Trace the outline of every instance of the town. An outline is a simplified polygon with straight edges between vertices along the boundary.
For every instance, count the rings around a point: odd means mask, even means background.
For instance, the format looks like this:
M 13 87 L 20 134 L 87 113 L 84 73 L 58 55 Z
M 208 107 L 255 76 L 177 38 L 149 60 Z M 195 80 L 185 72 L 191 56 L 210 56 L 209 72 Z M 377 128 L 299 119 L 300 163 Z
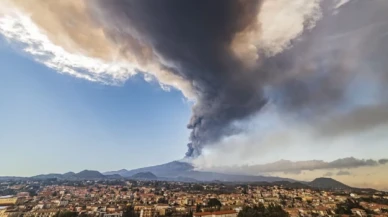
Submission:
M 271 216 L 275 217 L 290 216 L 366 216 L 388 216 L 388 193 L 380 191 L 363 191 L 355 192 L 339 190 L 324 190 L 309 188 L 292 187 L 285 185 L 250 183 L 226 183 L 220 182 L 196 183 L 142 180 L 73 180 L 69 181 L 52 179 L 42 180 L 24 179 L 26 180 L 0 180 L 0 217 L 74 217 L 78 216 L 87 217 L 154 217 L 158 216 L 207 217 L 236 217 Z

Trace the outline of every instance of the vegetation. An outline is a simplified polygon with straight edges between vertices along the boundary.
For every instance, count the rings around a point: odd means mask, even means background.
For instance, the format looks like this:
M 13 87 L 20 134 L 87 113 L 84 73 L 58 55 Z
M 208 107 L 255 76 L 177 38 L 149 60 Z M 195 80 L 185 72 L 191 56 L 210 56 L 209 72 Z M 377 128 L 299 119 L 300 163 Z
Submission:
M 167 200 L 163 197 L 161 198 L 159 198 L 157 202 L 157 203 L 162 204 L 168 204 L 168 200 Z
M 345 214 L 350 215 L 352 214 L 352 211 L 350 211 L 354 208 L 356 208 L 364 210 L 368 214 L 377 214 L 373 211 L 368 209 L 364 209 L 359 203 L 358 201 L 348 199 L 346 202 L 339 204 L 337 204 L 337 208 L 335 211 L 336 214 L 343 215 Z
M 214 208 L 218 210 L 221 208 L 222 204 L 219 200 L 215 198 L 211 198 L 208 202 L 207 205 L 209 208 L 213 208 L 214 210 Z
M 53 217 L 76 217 L 78 216 L 77 212 L 65 211 L 61 212 L 57 212 L 55 216 Z
M 133 206 L 127 206 L 125 210 L 123 212 L 122 217 L 138 217 L 138 214 L 135 213 L 134 208 Z
M 283 210 L 281 206 L 271 204 L 267 207 L 266 207 L 261 203 L 260 202 L 259 206 L 251 207 L 244 207 L 242 211 L 239 212 L 238 217 L 289 217 L 289 214 L 285 211 Z
M 373 203 L 388 205 L 388 199 L 380 198 L 376 198 L 370 197 L 368 198 L 361 198 L 360 200 L 364 202 Z

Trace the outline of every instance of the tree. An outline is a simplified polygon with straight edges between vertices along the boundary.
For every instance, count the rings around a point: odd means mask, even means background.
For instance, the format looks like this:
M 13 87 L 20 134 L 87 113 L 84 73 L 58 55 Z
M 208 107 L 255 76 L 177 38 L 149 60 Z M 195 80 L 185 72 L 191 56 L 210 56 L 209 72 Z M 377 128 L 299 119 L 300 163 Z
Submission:
M 201 212 L 202 207 L 201 204 L 197 204 L 196 207 L 196 212 Z
M 281 206 L 270 204 L 267 208 L 262 204 L 260 202 L 259 206 L 251 207 L 244 207 L 242 211 L 239 212 L 238 217 L 289 217 L 289 214 L 281 208 Z
M 197 184 L 193 184 L 192 189 L 196 191 L 203 191 L 204 189 L 205 188 L 201 185 Z
M 37 196 L 37 194 L 35 190 L 29 190 L 28 192 L 31 197 Z
M 221 205 L 222 206 L 221 202 L 217 199 L 216 198 L 212 198 L 208 201 L 207 205 L 208 207 L 213 208 L 220 209 Z
M 123 192 L 127 192 L 128 190 L 128 188 L 124 187 L 120 190 Z
M 168 200 L 163 197 L 162 197 L 158 199 L 157 203 L 162 204 L 168 204 Z
M 248 194 L 248 186 L 246 185 L 243 186 L 242 194 Z
M 134 208 L 133 206 L 127 206 L 123 212 L 122 217 L 136 217 L 139 216 L 135 213 Z
M 77 213 L 75 212 L 68 211 L 64 211 L 59 213 L 59 217 L 77 217 Z

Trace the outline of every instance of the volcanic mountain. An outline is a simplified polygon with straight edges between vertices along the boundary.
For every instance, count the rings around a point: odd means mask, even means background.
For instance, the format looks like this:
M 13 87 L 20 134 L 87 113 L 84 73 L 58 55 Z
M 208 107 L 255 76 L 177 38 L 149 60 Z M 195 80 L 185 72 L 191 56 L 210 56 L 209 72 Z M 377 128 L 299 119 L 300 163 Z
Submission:
M 171 178 L 184 178 L 196 180 L 201 181 L 215 181 L 213 180 L 236 182 L 264 182 L 287 181 L 293 181 L 293 180 L 285 178 L 265 176 L 241 175 L 218 173 L 217 172 L 199 171 L 195 170 L 194 166 L 189 163 L 180 161 L 173 161 L 168 163 L 154 166 L 147 167 L 131 170 L 126 170 L 112 171 L 104 173 L 106 175 L 118 174 L 124 177 L 131 177 L 136 174 L 141 173 L 150 172 L 158 177 Z

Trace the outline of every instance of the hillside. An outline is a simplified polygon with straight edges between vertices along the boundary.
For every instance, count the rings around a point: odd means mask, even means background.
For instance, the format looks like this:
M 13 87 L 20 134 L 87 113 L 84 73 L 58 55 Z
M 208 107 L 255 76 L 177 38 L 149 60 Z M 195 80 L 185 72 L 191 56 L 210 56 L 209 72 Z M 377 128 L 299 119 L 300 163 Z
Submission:
M 317 178 L 310 182 L 309 185 L 310 186 L 314 188 L 332 190 L 349 190 L 353 189 L 353 188 L 342 183 L 338 181 L 331 178 L 325 178 L 321 177 L 323 178 Z
M 51 173 L 53 174 L 45 174 L 37 175 L 30 178 L 37 179 L 61 179 L 63 178 L 62 174 L 57 174 Z
M 123 177 L 121 175 L 117 174 L 113 174 L 111 175 L 105 175 L 104 174 L 105 178 L 110 179 L 122 179 Z
M 130 177 L 130 178 L 135 179 L 150 180 L 157 180 L 158 178 L 157 176 L 150 172 L 142 172 L 135 174 Z
M 88 170 L 84 170 L 80 172 L 75 174 L 74 176 L 77 178 L 84 179 L 100 179 L 105 178 L 105 176 L 99 172 L 98 171 Z
M 173 161 L 168 163 L 149 167 L 140 168 L 132 170 L 127 171 L 123 173 L 117 173 L 125 177 L 129 177 L 135 174 L 142 172 L 150 172 L 159 177 L 174 177 L 181 173 L 185 171 L 190 171 L 194 169 L 194 168 L 191 164 L 183 162 L 175 161 Z
M 128 172 L 128 170 L 124 169 L 123 169 L 116 171 L 112 171 L 104 172 L 103 175 L 116 175 L 117 174 L 121 176 L 123 174 Z
M 64 173 L 62 176 L 65 178 L 74 178 L 76 174 L 73 172 L 66 172 L 68 173 Z
M 173 161 L 168 163 L 154 166 L 141 168 L 132 170 L 127 170 L 111 171 L 103 174 L 118 174 L 124 177 L 128 177 L 129 178 L 138 173 L 142 173 L 149 172 L 160 178 L 162 177 L 166 179 L 175 179 L 179 177 L 179 179 L 211 182 L 212 181 L 217 180 L 225 182 L 264 182 L 287 181 L 294 182 L 294 180 L 289 179 L 285 178 L 275 177 L 262 176 L 246 175 L 241 175 L 227 174 L 214 172 L 202 171 L 198 171 L 194 170 L 194 166 L 189 163 L 185 162 L 177 161 Z

